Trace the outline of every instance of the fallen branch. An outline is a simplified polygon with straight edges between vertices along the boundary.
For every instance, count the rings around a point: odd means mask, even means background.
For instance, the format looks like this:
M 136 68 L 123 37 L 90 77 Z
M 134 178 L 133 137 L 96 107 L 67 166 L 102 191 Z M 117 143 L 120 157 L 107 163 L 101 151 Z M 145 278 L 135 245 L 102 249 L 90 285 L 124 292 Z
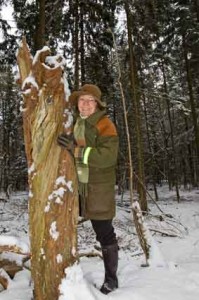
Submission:
M 16 245 L 0 245 L 0 253 L 5 252 L 10 252 L 18 254 L 24 255 L 29 258 L 31 257 L 31 254 L 23 251 L 24 250 Z
M 4 269 L 0 269 L 0 283 L 4 289 L 5 290 L 7 289 L 9 284 L 11 280 L 11 279 L 7 273 Z
M 26 261 L 30 259 L 31 258 L 31 254 L 27 251 L 27 245 L 22 244 L 20 248 L 20 242 L 17 238 L 1 236 L 0 239 L 0 254 L 4 252 L 9 252 L 22 255 L 25 257 L 22 260 L 22 266 L 16 264 L 18 263 L 11 261 L 7 259 L 1 259 L 0 262 L 0 267 L 4 275 L 1 274 L 1 278 L 0 281 L 1 285 L 5 288 L 7 286 L 7 282 L 5 279 L 5 273 L 9 275 L 10 277 L 8 278 L 13 278 L 17 272 L 21 271 L 25 266 Z M 6 242 L 10 242 L 10 244 L 6 244 Z M 11 244 L 11 240 L 12 242 L 13 244 Z M 15 240 L 16 244 L 14 244 Z M 19 245 L 15 245 L 18 243 Z
M 179 234 L 171 233 L 164 231 L 156 229 L 150 228 L 148 229 L 152 232 L 159 233 L 165 236 L 172 237 L 181 237 Z
M 19 265 L 14 261 L 11 261 L 7 259 L 3 259 L 1 260 L 0 261 L 0 269 L 5 271 L 9 276 L 11 279 L 14 278 L 15 274 L 20 271 L 23 270 L 23 266 Z
M 178 237 L 182 237 L 185 231 L 186 234 L 188 230 L 180 221 L 176 220 L 173 216 L 172 218 L 168 217 L 164 214 L 165 215 L 154 215 L 148 212 L 147 211 L 147 216 L 153 218 L 157 219 L 160 223 L 158 224 L 166 224 L 170 227 L 169 231 L 172 228 L 175 233 L 173 234 L 175 235 L 168 235 L 171 236 Z M 165 229 L 167 230 L 167 228 Z M 177 226 L 178 225 L 180 226 Z
M 19 238 L 14 236 L 0 235 L 0 253 L 3 252 L 11 252 L 24 255 L 30 257 L 29 249 L 29 245 L 23 241 Z

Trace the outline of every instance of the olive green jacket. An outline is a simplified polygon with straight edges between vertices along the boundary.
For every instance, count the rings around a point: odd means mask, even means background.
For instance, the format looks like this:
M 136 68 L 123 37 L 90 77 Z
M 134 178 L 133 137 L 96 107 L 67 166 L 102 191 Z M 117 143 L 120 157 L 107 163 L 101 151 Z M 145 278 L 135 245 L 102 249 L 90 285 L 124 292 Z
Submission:
M 105 110 L 99 110 L 85 120 L 85 137 L 86 145 L 84 153 L 90 154 L 86 159 L 82 156 L 82 160 L 87 162 L 89 169 L 88 196 L 83 199 L 81 197 L 81 212 L 84 217 L 88 219 L 100 220 L 111 219 L 115 216 L 115 185 L 116 177 L 115 170 L 117 162 L 118 148 L 119 141 L 115 126 L 107 116 Z M 85 151 L 89 149 L 91 151 Z M 88 148 L 91 147 L 91 150 Z

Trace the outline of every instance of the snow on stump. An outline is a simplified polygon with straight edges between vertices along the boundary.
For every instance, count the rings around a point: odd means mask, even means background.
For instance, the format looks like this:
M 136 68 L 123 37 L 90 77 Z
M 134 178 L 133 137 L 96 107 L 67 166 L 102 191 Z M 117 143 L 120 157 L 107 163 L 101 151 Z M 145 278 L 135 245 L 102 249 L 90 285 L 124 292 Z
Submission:
M 34 300 L 55 300 L 59 298 L 59 286 L 64 275 L 64 268 L 72 265 L 76 261 L 78 204 L 77 181 L 73 157 L 66 150 L 61 148 L 57 143 L 57 136 L 64 131 L 69 134 L 72 124 L 72 119 L 67 101 L 68 93 L 67 83 L 65 78 L 64 67 L 65 62 L 62 56 L 50 56 L 50 49 L 46 47 L 36 53 L 33 59 L 25 40 L 23 39 L 17 54 L 17 59 L 20 76 L 18 82 L 21 86 L 23 98 L 22 108 L 23 114 L 23 122 L 25 145 L 28 166 L 29 188 L 29 212 L 31 255 L 31 271 L 34 284 Z

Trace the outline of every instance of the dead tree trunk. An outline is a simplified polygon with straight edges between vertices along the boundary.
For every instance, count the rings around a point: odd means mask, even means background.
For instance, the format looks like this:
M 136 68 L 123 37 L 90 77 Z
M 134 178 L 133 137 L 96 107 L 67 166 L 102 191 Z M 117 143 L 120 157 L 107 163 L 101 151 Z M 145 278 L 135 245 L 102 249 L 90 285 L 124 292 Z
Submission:
M 71 126 L 69 110 L 67 106 L 66 83 L 64 79 L 63 64 L 63 58 L 59 56 L 52 57 L 48 48 L 46 47 L 36 53 L 33 60 L 24 38 L 19 49 L 17 58 L 20 74 L 20 80 L 23 97 L 23 121 L 25 144 L 28 167 L 29 183 L 29 213 L 31 252 L 31 269 L 34 286 L 34 300 L 57 300 L 59 297 L 59 291 L 58 287 L 64 275 L 64 269 L 73 264 L 76 260 L 77 234 L 76 235 L 78 211 L 78 198 L 76 174 L 73 160 L 69 153 L 57 145 L 57 136 L 64 131 L 69 131 Z

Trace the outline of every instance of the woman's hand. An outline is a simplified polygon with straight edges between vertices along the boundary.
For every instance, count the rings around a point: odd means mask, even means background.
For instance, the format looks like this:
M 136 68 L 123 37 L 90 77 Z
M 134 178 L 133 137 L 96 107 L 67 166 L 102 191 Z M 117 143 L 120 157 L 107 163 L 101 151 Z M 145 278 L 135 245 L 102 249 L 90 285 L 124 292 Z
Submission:
M 73 154 L 74 153 L 75 143 L 74 137 L 73 134 L 70 134 L 68 135 L 64 133 L 62 133 L 62 134 L 58 136 L 57 141 L 59 145 L 65 148 L 70 152 Z

